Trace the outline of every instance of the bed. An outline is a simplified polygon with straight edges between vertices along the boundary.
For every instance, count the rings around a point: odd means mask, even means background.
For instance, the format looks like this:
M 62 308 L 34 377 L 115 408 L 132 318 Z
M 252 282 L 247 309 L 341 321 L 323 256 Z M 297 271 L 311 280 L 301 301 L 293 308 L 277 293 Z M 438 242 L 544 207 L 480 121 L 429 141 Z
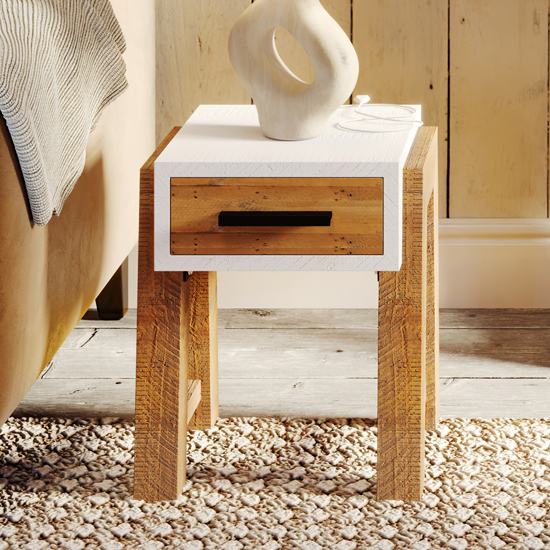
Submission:
M 66 201 L 60 216 L 54 216 L 46 225 L 38 226 L 33 222 L 20 166 L 5 120 L 0 116 L 0 378 L 0 425 L 8 418 L 66 338 L 97 297 L 115 275 L 115 283 L 106 289 L 103 298 L 120 296 L 120 269 L 137 242 L 139 189 L 139 168 L 154 145 L 154 6 L 148 0 L 114 0 L 113 5 L 126 39 L 127 49 L 125 56 L 129 88 L 120 98 L 106 108 L 88 143 L 86 166 L 76 185 Z

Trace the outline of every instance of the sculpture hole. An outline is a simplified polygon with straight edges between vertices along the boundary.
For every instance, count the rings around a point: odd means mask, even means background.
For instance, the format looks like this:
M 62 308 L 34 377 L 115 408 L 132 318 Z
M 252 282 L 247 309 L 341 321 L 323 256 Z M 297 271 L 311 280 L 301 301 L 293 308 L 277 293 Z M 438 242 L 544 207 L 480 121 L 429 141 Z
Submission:
M 281 27 L 276 27 L 275 34 L 275 46 L 279 55 L 286 66 L 294 75 L 306 83 L 311 84 L 314 79 L 314 70 L 307 54 L 294 36 L 285 29 Z

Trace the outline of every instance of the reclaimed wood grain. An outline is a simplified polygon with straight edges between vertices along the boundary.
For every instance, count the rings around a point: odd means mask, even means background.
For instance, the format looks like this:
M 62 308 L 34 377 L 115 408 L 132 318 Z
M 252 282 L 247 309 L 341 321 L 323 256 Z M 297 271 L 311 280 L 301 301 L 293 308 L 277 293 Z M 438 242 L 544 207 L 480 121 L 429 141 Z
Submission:
M 153 267 L 154 251 L 154 161 L 178 131 L 175 127 L 143 167 L 140 174 L 140 206 L 138 284 L 137 341 L 136 368 L 134 498 L 149 501 L 175 499 L 182 491 L 185 475 L 187 405 L 187 363 L 186 359 L 187 337 L 182 316 L 183 274 L 175 272 L 155 272 Z
M 433 193 L 428 205 L 427 222 L 427 287 L 426 306 L 427 310 L 426 339 L 427 350 L 426 355 L 426 430 L 435 430 L 439 417 L 439 364 L 440 358 L 439 347 L 439 283 L 438 278 L 439 274 L 438 261 L 437 193 Z
M 170 218 L 171 222 L 171 254 L 351 254 L 382 254 L 384 250 L 383 235 L 383 178 L 171 178 Z M 238 227 L 218 226 L 218 216 L 221 211 L 332 211 L 330 227 Z
M 437 146 L 431 150 L 432 157 L 431 162 L 427 159 L 425 177 L 434 182 L 434 188 L 429 196 L 424 199 L 427 204 L 427 260 L 426 307 L 427 311 L 426 324 L 426 344 L 427 348 L 426 355 L 426 430 L 435 430 L 439 417 L 439 368 L 440 354 L 439 333 L 440 329 L 439 308 L 439 224 L 437 179 L 438 175 L 437 160 Z M 430 184 L 424 187 L 429 188 Z
M 188 427 L 200 403 L 201 399 L 201 380 L 188 380 L 187 403 L 187 421 Z
M 416 155 L 410 154 L 406 166 L 408 170 L 422 172 L 422 211 L 423 215 L 422 226 L 425 233 L 425 240 L 423 246 L 422 271 L 422 298 L 423 302 L 422 321 L 423 338 L 425 338 L 425 388 L 426 392 L 425 401 L 425 428 L 430 431 L 436 428 L 439 416 L 439 271 L 438 260 L 439 256 L 438 247 L 438 156 L 437 129 L 431 129 L 436 132 L 434 137 L 427 129 L 422 136 L 418 136 L 418 150 Z
M 189 287 L 189 292 L 187 296 L 185 306 L 189 329 L 188 334 L 188 370 L 190 378 L 201 380 L 201 400 L 198 406 L 196 414 L 189 426 L 189 429 L 208 429 L 214 426 L 219 415 L 218 370 L 217 298 L 217 272 L 194 272 L 186 283 Z
M 442 417 L 449 418 L 462 416 L 466 418 L 550 418 L 550 401 L 548 397 L 550 390 L 550 380 L 532 380 L 490 379 L 472 380 L 456 378 L 443 381 L 441 385 L 441 411 Z
M 441 332 L 441 378 L 483 378 L 492 379 L 550 378 L 550 329 L 446 329 Z
M 450 217 L 494 217 L 498 218 L 547 217 L 548 31 L 548 0 L 484 0 L 482 4 L 476 0 L 453 0 L 450 5 Z
M 289 379 L 253 379 L 245 381 L 241 379 L 220 379 L 220 413 L 221 417 L 234 416 L 257 416 L 312 417 L 340 418 L 347 417 L 352 410 L 360 418 L 377 418 L 377 380 L 331 379 L 309 379 L 300 377 Z
M 440 311 L 440 328 L 449 328 L 465 329 L 486 328 L 519 329 L 523 328 L 528 329 L 550 328 L 550 309 L 517 309 L 513 308 L 501 309 L 475 309 L 444 309 Z
M 427 319 L 427 222 L 424 184 L 431 185 L 424 168 L 429 169 L 428 159 L 436 150 L 437 128 L 422 127 L 417 133 L 403 172 L 403 263 L 399 272 L 379 272 L 379 319 L 378 404 L 378 471 L 377 499 L 421 500 L 424 480 L 424 461 L 425 436 Z
M 321 232 L 315 233 L 299 232 L 295 230 L 291 232 L 279 231 L 281 232 L 235 233 L 237 232 L 192 234 L 172 233 L 171 253 L 175 255 L 184 254 L 204 256 L 211 255 L 302 255 L 308 254 L 317 255 L 356 255 L 360 254 L 383 255 L 383 235 L 372 235 L 359 233 L 337 233 Z
M 419 2 L 404 2 L 400 0 L 353 0 L 353 42 L 359 58 L 361 70 L 354 94 L 369 94 L 372 103 L 422 104 L 422 119 L 427 126 L 437 126 L 439 130 L 439 201 L 443 206 L 440 216 L 446 217 L 447 148 L 448 128 L 447 114 L 448 104 L 448 0 L 434 0 Z

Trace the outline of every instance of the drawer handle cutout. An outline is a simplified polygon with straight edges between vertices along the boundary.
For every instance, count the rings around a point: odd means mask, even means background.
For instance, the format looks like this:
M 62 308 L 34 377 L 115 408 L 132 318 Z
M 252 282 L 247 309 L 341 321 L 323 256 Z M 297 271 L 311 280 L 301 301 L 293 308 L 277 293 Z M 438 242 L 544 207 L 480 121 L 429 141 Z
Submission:
M 219 226 L 275 226 L 280 227 L 331 226 L 332 211 L 221 211 L 218 217 L 218 222 Z

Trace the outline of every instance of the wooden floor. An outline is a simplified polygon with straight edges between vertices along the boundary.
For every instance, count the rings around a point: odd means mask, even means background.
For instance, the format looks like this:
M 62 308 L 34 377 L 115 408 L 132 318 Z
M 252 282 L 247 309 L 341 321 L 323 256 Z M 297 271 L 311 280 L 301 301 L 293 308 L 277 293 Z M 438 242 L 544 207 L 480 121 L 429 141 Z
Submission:
M 220 407 L 222 416 L 376 417 L 377 361 L 377 312 L 373 310 L 219 310 Z M 441 310 L 441 413 L 442 417 L 550 417 L 550 310 Z M 17 410 L 16 415 L 133 417 L 136 321 L 136 310 L 131 310 L 122 321 L 99 321 L 92 310 L 73 332 Z

